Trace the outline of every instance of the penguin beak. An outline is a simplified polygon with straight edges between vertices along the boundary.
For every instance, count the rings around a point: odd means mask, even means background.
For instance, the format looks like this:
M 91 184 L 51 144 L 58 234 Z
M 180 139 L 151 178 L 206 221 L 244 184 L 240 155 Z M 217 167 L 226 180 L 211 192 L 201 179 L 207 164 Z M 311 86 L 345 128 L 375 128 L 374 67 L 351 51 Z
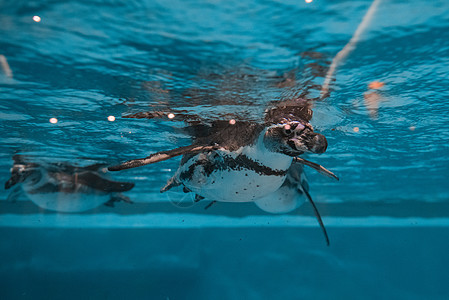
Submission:
M 319 133 L 314 133 L 314 135 L 312 138 L 312 140 L 310 150 L 311 152 L 319 154 L 324 153 L 326 150 L 328 145 L 327 140 L 324 135 L 318 134 Z
M 5 189 L 9 189 L 10 188 L 19 182 L 20 182 L 21 178 L 21 176 L 16 172 L 14 173 L 13 173 L 11 177 L 5 184 Z
M 29 165 L 21 164 L 16 164 L 16 162 L 10 170 L 11 174 L 11 178 L 5 183 L 5 189 L 9 189 L 10 188 L 18 183 L 23 182 L 28 175 Z
M 313 132 L 306 135 L 308 136 L 297 136 L 289 139 L 288 143 L 290 147 L 297 151 L 304 152 L 308 152 L 313 153 L 320 154 L 325 152 L 327 148 L 327 139 L 323 135 L 316 133 Z

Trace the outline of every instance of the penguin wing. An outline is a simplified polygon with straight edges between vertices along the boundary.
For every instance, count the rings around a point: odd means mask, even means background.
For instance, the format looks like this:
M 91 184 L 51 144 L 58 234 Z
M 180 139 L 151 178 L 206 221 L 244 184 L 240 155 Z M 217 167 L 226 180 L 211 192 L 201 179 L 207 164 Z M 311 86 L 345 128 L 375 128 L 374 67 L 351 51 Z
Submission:
M 193 144 L 193 145 L 182 147 L 167 151 L 158 152 L 151 155 L 147 157 L 139 159 L 130 160 L 118 165 L 108 167 L 108 171 L 118 171 L 133 168 L 155 163 L 169 159 L 180 155 L 197 153 L 205 151 L 215 150 L 219 147 L 217 145 L 209 146 L 205 146 L 197 145 Z
M 83 172 L 76 175 L 76 181 L 78 184 L 82 184 L 90 187 L 97 190 L 100 190 L 107 193 L 116 192 L 123 192 L 131 190 L 134 186 L 134 183 L 124 182 L 113 181 L 106 179 L 95 173 L 87 171 L 88 172 Z
M 324 224 L 318 209 L 313 200 L 309 192 L 309 187 L 306 179 L 303 172 L 303 167 L 297 164 L 292 166 L 289 170 L 289 177 L 286 179 L 291 181 L 295 185 L 298 192 L 306 197 L 312 206 L 315 215 L 324 235 L 326 242 L 328 246 L 330 245 L 329 238 Z
M 339 180 L 338 176 L 337 176 L 332 172 L 328 170 L 322 166 L 318 164 L 299 157 L 295 157 L 294 160 L 295 163 L 299 163 L 305 165 L 306 165 L 316 170 L 321 174 L 334 179 Z
M 309 192 L 308 193 L 308 188 L 303 184 L 301 183 L 298 187 L 300 191 L 301 192 L 306 195 L 306 197 L 309 201 L 313 208 L 314 213 L 321 228 L 325 238 L 327 246 L 331 245 L 330 244 L 329 238 L 324 224 L 322 220 L 321 216 Z

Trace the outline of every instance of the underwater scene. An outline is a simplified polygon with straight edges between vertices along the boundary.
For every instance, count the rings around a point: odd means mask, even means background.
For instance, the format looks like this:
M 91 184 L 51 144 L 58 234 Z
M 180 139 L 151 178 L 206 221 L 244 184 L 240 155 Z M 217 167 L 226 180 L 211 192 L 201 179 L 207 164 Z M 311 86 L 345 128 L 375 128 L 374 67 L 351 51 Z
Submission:
M 341 0 L 198 0 L 12 1 L 0 0 L 0 236 L 0 299 L 445 299 L 449 298 L 449 2 L 445 0 L 420 1 L 380 0 L 345 1 Z

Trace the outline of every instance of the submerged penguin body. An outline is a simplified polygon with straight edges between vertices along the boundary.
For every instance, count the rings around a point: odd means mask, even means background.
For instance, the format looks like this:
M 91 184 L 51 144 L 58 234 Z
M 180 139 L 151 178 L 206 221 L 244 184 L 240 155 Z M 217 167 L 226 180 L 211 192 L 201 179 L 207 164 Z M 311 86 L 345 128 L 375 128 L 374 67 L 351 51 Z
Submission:
M 127 198 L 119 193 L 132 189 L 134 183 L 112 181 L 104 177 L 105 166 L 100 164 L 83 167 L 78 167 L 63 163 L 47 163 L 39 164 L 26 162 L 22 156 L 15 156 L 13 168 L 11 170 L 11 177 L 5 184 L 5 189 L 13 188 L 8 200 L 14 201 L 23 195 L 41 208 L 61 212 L 83 212 L 97 207 L 103 204 L 107 204 L 112 205 L 113 202 L 121 200 L 129 202 Z

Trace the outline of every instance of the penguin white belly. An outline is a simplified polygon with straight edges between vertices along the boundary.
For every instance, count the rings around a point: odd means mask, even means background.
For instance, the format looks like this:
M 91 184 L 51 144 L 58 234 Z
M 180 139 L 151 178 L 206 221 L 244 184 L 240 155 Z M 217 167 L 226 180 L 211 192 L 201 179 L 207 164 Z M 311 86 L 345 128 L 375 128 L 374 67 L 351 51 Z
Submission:
M 45 174 L 38 183 L 32 183 L 27 180 L 23 183 L 22 188 L 28 198 L 34 203 L 40 207 L 49 210 L 61 212 L 83 212 L 97 207 L 109 201 L 111 196 L 109 195 L 82 185 L 77 184 L 74 192 L 65 192 L 61 190 L 44 192 L 35 192 L 37 188 L 41 187 L 46 184 L 59 184 L 58 187 L 64 187 L 63 181 L 58 183 L 52 178 Z M 71 187 L 72 183 L 66 184 Z
M 274 192 L 280 188 L 285 180 L 285 176 L 267 175 L 261 175 L 251 170 L 218 170 L 207 176 L 200 170 L 196 171 L 191 180 L 183 184 L 193 192 L 210 200 L 226 202 L 250 202 Z
M 82 212 L 90 210 L 95 208 L 109 201 L 110 195 L 93 194 L 81 193 L 69 193 L 59 192 L 57 193 L 27 194 L 27 197 L 34 203 L 40 207 L 49 210 L 60 212 Z
M 233 152 L 222 150 L 197 155 L 182 165 L 178 172 L 178 177 L 180 182 L 191 191 L 209 200 L 213 200 L 225 202 L 250 202 L 274 192 L 280 188 L 284 182 L 286 177 L 287 171 L 291 164 L 292 158 L 285 155 L 268 153 L 255 147 L 242 147 L 237 151 Z

